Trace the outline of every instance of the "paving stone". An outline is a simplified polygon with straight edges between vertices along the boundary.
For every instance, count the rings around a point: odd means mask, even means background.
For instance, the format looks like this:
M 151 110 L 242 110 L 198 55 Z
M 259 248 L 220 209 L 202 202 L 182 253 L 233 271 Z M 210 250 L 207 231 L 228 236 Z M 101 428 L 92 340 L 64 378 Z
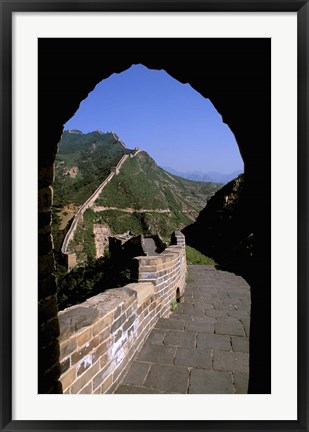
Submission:
M 238 303 L 233 303 L 234 305 L 235 310 L 239 311 L 240 312 L 246 312 L 251 310 L 251 302 L 240 302 Z
M 128 373 L 125 378 L 124 380 L 124 384 L 130 384 L 138 386 L 140 386 L 143 384 L 148 373 L 150 368 L 150 364 L 143 363 L 134 361 L 131 366 Z
M 228 311 L 227 314 L 231 317 L 239 320 L 246 319 L 250 319 L 249 310 L 248 312 L 233 310 L 235 311 Z
M 197 336 L 197 348 L 200 349 L 210 349 L 219 350 L 230 351 L 232 347 L 231 346 L 230 339 L 228 336 L 224 335 L 214 335 L 202 333 L 198 333 Z
M 249 316 L 247 319 L 241 318 L 241 320 L 240 320 L 242 323 L 243 324 L 246 336 L 249 337 L 250 333 L 250 321 Z
M 216 318 L 208 317 L 206 315 L 202 317 L 197 316 L 191 317 L 191 321 L 196 322 L 206 322 L 214 324 L 217 321 Z
M 207 370 L 197 369 L 193 369 L 191 372 L 189 391 L 190 394 L 227 394 L 234 393 L 234 390 L 232 378 L 232 374 L 227 372 L 219 372 Z
M 175 331 L 167 331 L 164 339 L 163 344 L 168 345 L 176 346 L 189 347 L 195 347 L 196 345 L 196 337 L 195 333 L 173 330 Z
M 212 303 L 215 297 L 208 293 L 207 294 L 201 293 L 199 294 L 193 294 L 192 298 L 190 301 L 190 303 L 200 302 L 203 303 Z
M 158 345 L 147 343 L 145 344 L 139 353 L 136 360 L 149 362 L 153 363 L 166 364 L 172 364 L 175 356 L 176 348 L 171 346 L 163 345 Z
M 246 290 L 242 290 L 238 292 L 233 291 L 229 291 L 228 294 L 229 297 L 234 300 L 239 301 L 245 301 L 250 302 L 251 298 L 250 292 L 246 292 Z
M 185 315 L 177 310 L 177 312 L 174 312 L 172 316 L 174 318 L 172 319 L 178 320 L 182 320 L 182 321 L 186 318 Z
M 234 304 L 228 304 L 221 302 L 217 302 L 215 303 L 214 304 L 214 308 L 218 311 L 223 311 L 228 313 L 229 310 L 234 311 L 235 309 L 233 305 Z
M 166 333 L 166 330 L 164 329 L 160 329 L 154 328 L 149 335 L 147 339 L 147 342 L 154 344 L 162 344 Z
M 214 334 L 214 324 L 210 322 L 204 321 L 197 321 L 187 320 L 185 324 L 185 331 L 194 332 L 196 333 L 203 332 Z
M 204 350 L 200 350 L 196 348 L 188 348 L 178 347 L 177 350 L 175 359 L 174 364 L 177 366 L 182 366 L 196 368 L 211 369 L 212 367 L 211 352 Z
M 144 384 L 145 387 L 155 388 L 156 389 L 168 393 L 187 393 L 187 390 L 189 382 L 189 370 L 185 368 L 172 366 L 158 365 L 153 365 L 150 369 L 149 373 Z
M 155 389 L 148 388 L 142 387 L 138 387 L 130 385 L 121 385 L 116 389 L 115 394 L 162 394 L 162 392 Z
M 156 324 L 155 328 L 170 329 L 174 329 L 183 330 L 184 328 L 184 323 L 186 323 L 182 320 L 170 318 L 160 318 Z
M 221 318 L 222 317 L 227 318 L 227 312 L 225 311 L 221 311 L 215 310 L 214 308 L 212 309 L 205 310 L 205 312 L 206 316 L 211 317 L 217 318 Z
M 238 394 L 247 394 L 248 392 L 249 374 L 245 373 L 235 372 L 233 373 L 235 392 Z
M 232 347 L 233 351 L 238 352 L 250 353 L 249 352 L 249 340 L 243 337 L 236 337 L 234 336 L 231 338 L 232 342 Z
M 215 333 L 218 334 L 232 335 L 241 336 L 245 336 L 244 329 L 244 328 L 241 322 L 235 319 L 230 318 L 224 319 L 225 318 L 220 318 L 215 325 Z
M 210 270 L 205 266 L 189 266 L 189 277 L 185 291 L 178 309 L 167 319 L 162 317 L 153 329 L 140 352 L 136 355 L 131 367 L 122 383 L 115 393 L 137 394 L 158 393 L 162 394 L 187 393 L 206 394 L 215 393 L 224 394 L 239 393 L 246 394 L 248 387 L 249 355 L 250 300 L 250 288 L 243 279 L 229 272 L 214 269 Z
M 194 311 L 195 311 L 193 315 L 196 316 L 197 314 L 197 312 L 203 315 L 204 317 L 205 315 L 205 304 L 201 303 L 193 302 L 195 303 L 192 303 Z
M 184 303 L 182 308 L 184 314 L 187 315 L 194 315 L 196 312 L 192 303 Z
M 249 369 L 249 355 L 246 353 L 236 352 L 218 351 L 214 351 L 213 366 L 214 370 L 223 371 L 239 372 L 248 373 Z

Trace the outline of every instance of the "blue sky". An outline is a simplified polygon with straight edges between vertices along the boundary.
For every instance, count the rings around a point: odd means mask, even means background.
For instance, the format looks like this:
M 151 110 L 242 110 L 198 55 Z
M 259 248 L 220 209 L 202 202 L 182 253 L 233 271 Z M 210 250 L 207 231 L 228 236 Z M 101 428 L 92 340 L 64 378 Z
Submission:
M 114 74 L 106 80 L 101 81 L 81 104 L 77 112 L 65 125 L 65 129 L 79 129 L 85 133 L 98 129 L 104 132 L 114 130 L 129 148 L 139 147 L 148 152 L 160 166 L 167 166 L 183 172 L 193 171 L 229 173 L 238 170 L 243 170 L 243 163 L 234 136 L 222 119 L 209 100 L 204 98 L 188 84 L 182 84 L 173 78 L 164 71 L 152 70 L 140 65 L 134 65 L 121 74 Z

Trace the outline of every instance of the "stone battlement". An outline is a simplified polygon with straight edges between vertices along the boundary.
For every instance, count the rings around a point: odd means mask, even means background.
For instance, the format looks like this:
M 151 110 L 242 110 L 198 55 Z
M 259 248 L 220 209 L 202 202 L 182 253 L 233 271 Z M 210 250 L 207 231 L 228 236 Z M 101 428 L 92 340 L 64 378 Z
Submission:
M 123 376 L 134 355 L 140 348 L 145 339 L 160 317 L 168 317 L 171 313 L 171 304 L 183 294 L 185 286 L 186 268 L 185 243 L 182 233 L 175 233 L 173 240 L 174 244 L 166 249 L 162 254 L 152 257 L 138 257 L 133 260 L 132 278 L 136 281 L 123 287 L 108 290 L 87 300 L 83 303 L 66 309 L 58 313 L 60 325 L 60 359 L 62 374 L 60 378 L 63 388 L 63 392 L 67 394 L 86 393 L 90 394 L 113 393 Z

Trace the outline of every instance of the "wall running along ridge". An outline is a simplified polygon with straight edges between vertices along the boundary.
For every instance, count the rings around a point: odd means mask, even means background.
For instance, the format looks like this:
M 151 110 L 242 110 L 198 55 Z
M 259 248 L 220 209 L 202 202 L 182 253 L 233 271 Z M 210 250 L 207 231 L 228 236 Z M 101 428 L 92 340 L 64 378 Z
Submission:
M 66 263 L 69 270 L 76 266 L 76 254 L 68 252 L 68 247 L 69 243 L 74 237 L 75 232 L 79 221 L 81 220 L 84 213 L 87 209 L 92 207 L 94 203 L 97 199 L 106 185 L 111 181 L 114 176 L 118 174 L 120 169 L 123 164 L 129 157 L 129 155 L 124 155 L 120 160 L 116 166 L 117 167 L 112 168 L 112 171 L 109 175 L 99 186 L 95 191 L 85 202 L 78 210 L 74 217 L 71 225 L 64 239 L 61 249 L 61 251 L 66 260 Z
M 160 255 L 153 257 L 138 257 L 133 260 L 132 278 L 137 281 L 120 288 L 111 289 L 89 299 L 83 303 L 66 309 L 58 313 L 60 325 L 60 355 L 61 375 L 60 380 L 65 394 L 85 393 L 90 394 L 113 393 L 123 377 L 130 362 L 160 317 L 168 317 L 171 313 L 171 303 L 183 294 L 185 286 L 186 269 L 185 239 L 182 233 L 176 231 L 172 236 L 172 244 Z

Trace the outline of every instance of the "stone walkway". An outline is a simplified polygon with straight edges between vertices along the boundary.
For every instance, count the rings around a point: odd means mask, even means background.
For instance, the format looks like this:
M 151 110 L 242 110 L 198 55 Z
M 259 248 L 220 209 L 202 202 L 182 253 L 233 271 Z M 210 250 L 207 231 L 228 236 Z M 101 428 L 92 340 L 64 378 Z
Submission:
M 249 285 L 240 277 L 225 271 L 217 270 L 212 266 L 188 266 L 188 278 L 183 300 L 178 309 L 167 319 L 161 318 L 149 335 L 142 348 L 135 357 L 122 383 L 117 389 L 115 393 L 129 394 L 138 393 L 158 393 L 203 394 L 218 393 L 222 394 L 239 393 L 247 393 L 249 364 L 250 289 Z

